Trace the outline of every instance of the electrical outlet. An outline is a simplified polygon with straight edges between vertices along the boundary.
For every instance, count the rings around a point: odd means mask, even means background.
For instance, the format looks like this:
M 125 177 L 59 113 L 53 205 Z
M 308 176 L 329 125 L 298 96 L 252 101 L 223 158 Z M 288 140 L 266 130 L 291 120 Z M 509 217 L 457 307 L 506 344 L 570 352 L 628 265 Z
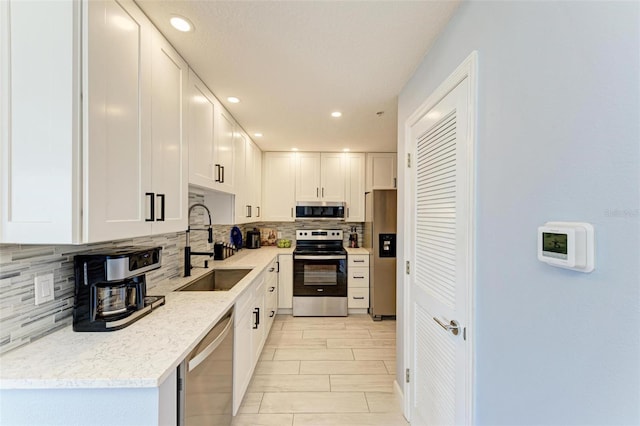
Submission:
M 35 277 L 35 305 L 39 305 L 49 301 L 54 300 L 54 274 L 47 274 L 45 275 Z
M 278 239 L 282 239 L 282 232 L 280 231 L 277 232 L 277 237 Z

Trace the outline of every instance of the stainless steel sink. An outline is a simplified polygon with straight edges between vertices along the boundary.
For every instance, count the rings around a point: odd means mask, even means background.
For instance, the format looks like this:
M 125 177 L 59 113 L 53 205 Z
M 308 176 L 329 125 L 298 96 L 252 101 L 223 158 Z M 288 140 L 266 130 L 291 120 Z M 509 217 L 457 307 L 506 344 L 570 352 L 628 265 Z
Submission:
M 251 271 L 251 269 L 216 269 L 180 288 L 176 291 L 228 291 Z

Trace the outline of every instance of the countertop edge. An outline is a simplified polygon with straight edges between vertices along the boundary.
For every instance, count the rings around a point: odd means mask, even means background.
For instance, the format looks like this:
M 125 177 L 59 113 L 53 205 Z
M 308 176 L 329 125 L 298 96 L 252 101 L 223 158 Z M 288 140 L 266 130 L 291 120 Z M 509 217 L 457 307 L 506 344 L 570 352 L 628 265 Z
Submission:
M 259 250 L 242 252 L 223 261 L 214 263 L 210 269 L 196 269 L 191 277 L 166 280 L 151 288 L 149 294 L 165 295 L 166 304 L 127 328 L 107 333 L 83 333 L 73 332 L 70 326 L 42 338 L 26 346 L 0 355 L 0 390 L 5 391 L 25 389 L 83 389 L 114 388 L 156 388 L 160 386 L 197 344 L 212 328 L 276 256 L 293 253 L 293 248 L 284 249 L 265 247 Z M 172 323 L 172 318 L 179 316 L 179 312 L 171 312 L 173 307 L 197 303 L 199 309 L 216 313 L 208 318 L 198 320 L 191 337 L 178 339 L 179 349 L 173 348 L 174 340 L 169 336 L 157 347 L 152 347 L 147 351 L 133 350 L 122 342 L 135 346 L 137 335 L 144 335 L 146 331 L 160 333 L 155 327 Z M 181 286 L 213 270 L 226 268 L 252 268 L 250 272 L 229 291 L 221 292 L 174 292 Z M 119 372 L 113 375 L 98 375 L 91 369 L 106 365 L 111 361 L 108 354 L 112 347 L 122 349 L 122 353 L 118 353 L 114 363 L 125 363 L 149 366 L 141 375 L 133 374 L 126 377 L 118 377 Z M 46 350 L 63 351 L 65 356 L 58 352 L 57 359 L 65 359 L 65 364 L 54 372 L 50 372 L 41 364 L 48 358 L 45 354 Z M 68 357 L 68 342 L 78 350 L 75 356 Z M 23 371 L 32 371 L 32 365 L 40 365 L 40 369 L 30 374 Z M 70 373 L 59 372 L 64 366 L 69 366 Z M 168 346 L 169 357 L 160 356 Z M 9 372 L 7 366 L 10 362 L 14 364 Z M 176 330 L 168 330 L 175 338 Z M 86 363 L 76 367 L 76 363 Z

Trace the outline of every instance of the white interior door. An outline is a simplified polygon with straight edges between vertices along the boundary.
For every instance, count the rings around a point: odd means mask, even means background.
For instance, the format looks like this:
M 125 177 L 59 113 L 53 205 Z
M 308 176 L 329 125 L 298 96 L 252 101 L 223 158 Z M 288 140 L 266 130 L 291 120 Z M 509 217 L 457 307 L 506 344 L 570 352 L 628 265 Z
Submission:
M 409 129 L 408 150 L 411 154 L 413 163 L 406 173 L 412 186 L 406 220 L 410 227 L 410 257 L 412 266 L 409 281 L 409 337 L 411 378 L 409 388 L 411 424 L 416 425 L 448 425 L 469 424 L 471 420 L 471 362 L 470 332 L 473 272 L 473 151 L 469 109 L 470 88 L 469 77 L 454 82 L 444 96 L 420 116 Z

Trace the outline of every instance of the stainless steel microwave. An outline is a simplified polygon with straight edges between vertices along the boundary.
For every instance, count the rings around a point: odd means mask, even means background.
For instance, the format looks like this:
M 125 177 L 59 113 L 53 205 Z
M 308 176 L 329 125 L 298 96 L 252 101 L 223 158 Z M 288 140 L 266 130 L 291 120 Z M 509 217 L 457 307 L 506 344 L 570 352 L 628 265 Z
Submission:
M 345 220 L 345 202 L 298 202 L 296 206 L 296 220 Z

